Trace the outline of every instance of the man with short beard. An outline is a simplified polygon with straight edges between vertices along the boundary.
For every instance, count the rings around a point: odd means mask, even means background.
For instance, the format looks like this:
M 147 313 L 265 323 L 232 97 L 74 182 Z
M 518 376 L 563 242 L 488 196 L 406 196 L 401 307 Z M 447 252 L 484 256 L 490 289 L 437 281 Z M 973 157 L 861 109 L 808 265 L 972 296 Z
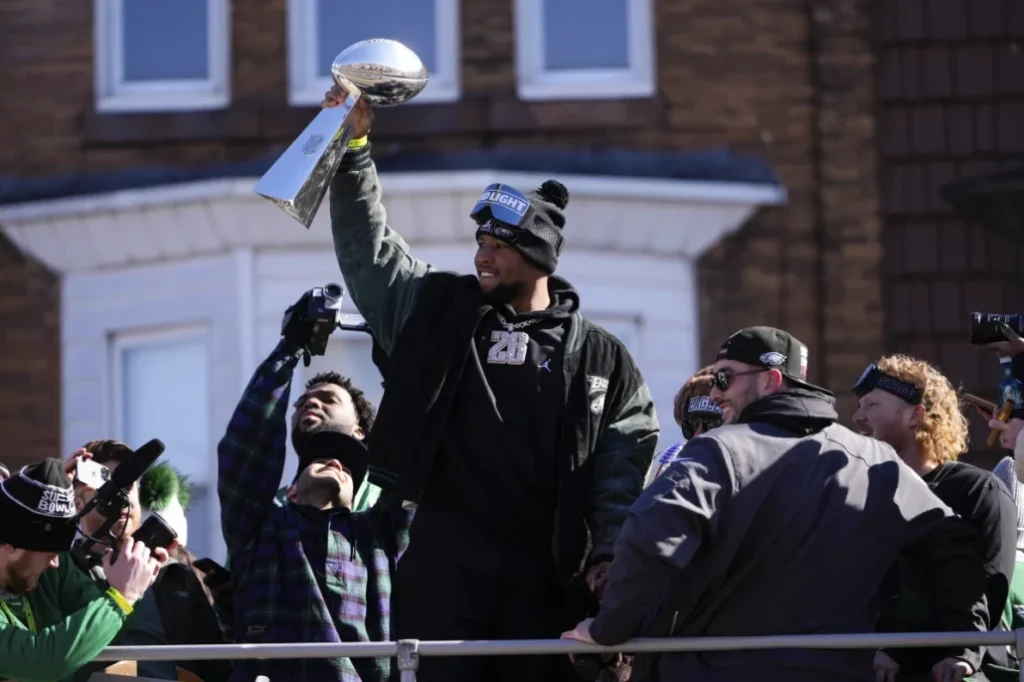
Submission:
M 305 390 L 295 402 L 291 425 L 291 442 L 296 453 L 301 452 L 304 441 L 313 433 L 320 429 L 339 430 L 362 442 L 372 428 L 375 416 L 375 409 L 363 391 L 354 385 L 350 378 L 344 377 L 333 371 L 320 372 L 307 382 Z M 360 511 L 372 507 L 380 495 L 380 489 L 365 479 L 357 490 L 351 511 Z M 288 486 L 278 491 L 278 500 L 283 503 L 286 499 Z
M 108 580 L 102 591 L 65 556 L 76 534 L 74 490 L 60 460 L 48 459 L 25 468 L 0 482 L 0 679 L 55 681 L 64 679 L 88 663 L 113 641 L 127 618 L 155 578 L 167 556 L 163 549 L 150 552 L 143 544 L 128 540 L 115 561 L 108 555 L 101 560 Z
M 372 111 L 362 99 L 348 119 L 355 136 L 330 187 L 330 207 L 335 251 L 350 294 L 388 360 L 385 392 L 369 443 L 373 464 L 371 478 L 417 509 L 409 551 L 403 556 L 395 587 L 398 636 L 425 640 L 543 638 L 556 636 L 568 623 L 562 603 L 571 580 L 584 573 L 596 591 L 619 529 L 638 494 L 658 438 L 658 425 L 649 389 L 622 342 L 581 315 L 579 295 L 568 282 L 554 275 L 563 246 L 568 189 L 552 179 L 527 194 L 502 183 L 487 187 L 470 213 L 466 232 L 475 236 L 474 276 L 440 272 L 412 256 L 403 238 L 387 225 L 380 185 L 368 140 Z M 426 657 L 417 676 L 422 682 L 524 679 L 541 681 L 563 674 L 564 657 L 516 656 L 499 659 L 487 657 Z M 322 106 L 337 106 L 346 97 L 338 87 L 327 94 Z
M 807 382 L 808 348 L 788 332 L 768 327 L 751 327 L 736 332 L 721 345 L 714 367 L 711 397 L 722 407 L 725 424 L 687 442 L 681 454 L 637 499 L 619 536 L 600 612 L 563 636 L 614 647 L 635 636 L 692 637 L 861 633 L 874 628 L 881 582 L 899 554 L 912 556 L 931 570 L 930 597 L 943 606 L 932 626 L 951 631 L 985 630 L 984 572 L 972 547 L 973 531 L 940 501 L 888 445 L 856 434 L 839 424 L 832 393 Z M 694 682 L 835 682 L 873 679 L 872 652 L 855 650 L 792 650 L 666 653 L 659 656 L 660 679 Z M 979 655 L 973 648 L 954 649 L 933 668 L 936 678 L 957 682 L 976 669 Z M 635 669 L 655 665 L 647 657 L 637 656 Z
M 988 627 L 998 629 L 1014 571 L 1017 538 L 1016 508 L 1007 488 L 990 472 L 957 460 L 968 448 L 969 436 L 967 420 L 961 411 L 957 393 L 948 379 L 926 361 L 898 354 L 884 357 L 867 368 L 854 388 L 859 406 L 852 419 L 860 432 L 892 445 L 902 460 L 926 482 L 934 494 L 976 530 L 976 549 L 984 564 L 987 578 Z M 929 631 L 934 618 L 927 601 L 920 598 L 928 577 L 910 562 L 902 559 L 894 570 L 895 580 L 878 627 L 885 631 Z M 913 679 L 914 675 L 925 676 L 938 656 L 933 649 L 893 649 L 878 657 L 877 666 L 883 670 L 898 670 L 900 679 Z M 1003 647 L 987 647 L 983 663 L 1006 667 L 1009 662 Z
M 366 476 L 368 459 L 365 447 L 352 431 L 361 430 L 352 407 L 352 395 L 337 382 L 312 383 L 297 410 L 296 423 L 308 430 L 296 443 L 300 460 L 297 475 L 287 490 L 283 504 L 274 499 L 285 468 L 287 431 L 286 418 L 292 374 L 299 360 L 306 356 L 310 330 L 302 322 L 289 323 L 277 348 L 255 372 L 218 446 L 219 477 L 218 484 L 223 532 L 228 549 L 235 608 L 234 632 L 238 643 L 352 642 L 387 641 L 391 639 L 391 579 L 397 559 L 406 544 L 409 514 L 383 494 L 369 510 L 353 512 L 353 498 Z M 261 675 L 300 682 L 339 681 L 383 682 L 391 676 L 391 658 L 309 658 L 271 661 L 243 660 L 236 662 L 231 680 L 250 681 Z

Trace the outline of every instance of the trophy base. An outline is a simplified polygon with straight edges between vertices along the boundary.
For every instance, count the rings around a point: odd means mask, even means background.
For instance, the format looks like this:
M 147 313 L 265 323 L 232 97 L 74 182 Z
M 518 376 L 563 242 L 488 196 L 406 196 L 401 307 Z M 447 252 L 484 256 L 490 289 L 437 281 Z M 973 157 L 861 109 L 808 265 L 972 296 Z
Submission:
M 261 178 L 254 188 L 255 193 L 267 199 L 291 217 L 309 228 L 328 190 L 330 184 L 353 136 L 352 128 L 346 125 L 347 118 L 355 106 L 357 98 L 351 95 L 343 105 L 323 109 Z

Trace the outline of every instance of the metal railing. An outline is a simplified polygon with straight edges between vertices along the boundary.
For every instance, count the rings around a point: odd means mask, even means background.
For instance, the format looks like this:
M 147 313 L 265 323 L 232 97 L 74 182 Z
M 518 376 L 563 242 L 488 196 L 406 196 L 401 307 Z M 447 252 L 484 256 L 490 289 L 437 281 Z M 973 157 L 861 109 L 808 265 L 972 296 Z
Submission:
M 256 644 L 137 646 L 114 646 L 106 649 L 94 660 L 104 662 L 127 660 L 172 661 L 176 660 L 342 658 L 366 658 L 397 657 L 402 682 L 415 682 L 420 656 L 556 655 L 595 653 L 653 653 L 805 648 L 822 649 L 865 649 L 975 646 L 1014 646 L 1018 656 L 1024 649 L 1024 629 L 1015 631 L 973 632 L 892 633 L 672 638 L 638 638 L 612 648 L 561 639 L 544 640 L 442 641 L 403 640 L 395 642 Z M 1024 670 L 1018 679 L 1024 682 Z

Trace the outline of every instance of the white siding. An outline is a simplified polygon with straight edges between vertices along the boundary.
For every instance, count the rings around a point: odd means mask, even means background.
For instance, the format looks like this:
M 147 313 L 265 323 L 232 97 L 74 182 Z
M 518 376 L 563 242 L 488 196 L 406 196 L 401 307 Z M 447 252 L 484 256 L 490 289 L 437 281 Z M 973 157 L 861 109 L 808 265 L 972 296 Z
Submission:
M 64 278 L 62 309 L 63 418 L 62 448 L 64 456 L 91 439 L 124 437 L 117 411 L 118 398 L 115 377 L 114 339 L 120 335 L 149 333 L 158 337 L 163 332 L 199 328 L 205 329 L 209 361 L 209 429 L 204 461 L 178 462 L 206 485 L 216 484 L 216 445 L 231 414 L 249 368 L 241 367 L 242 345 L 249 343 L 251 319 L 241 319 L 239 286 L 246 259 L 233 256 L 200 258 L 181 262 L 70 275 Z M 213 516 L 207 529 L 190 529 L 191 534 L 207 533 L 215 556 L 224 553 L 219 527 L 219 507 L 215 499 L 211 505 Z M 163 457 L 175 465 L 175 453 L 169 450 Z M 161 438 L 162 434 L 153 433 L 150 438 Z

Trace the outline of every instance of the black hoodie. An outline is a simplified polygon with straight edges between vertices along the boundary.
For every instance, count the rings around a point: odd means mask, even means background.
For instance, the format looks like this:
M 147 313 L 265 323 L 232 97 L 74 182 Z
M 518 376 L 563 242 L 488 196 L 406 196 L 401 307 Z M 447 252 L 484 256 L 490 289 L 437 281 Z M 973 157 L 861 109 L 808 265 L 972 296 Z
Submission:
M 942 503 L 888 445 L 838 426 L 832 395 L 820 389 L 800 388 L 768 396 L 746 406 L 736 424 L 724 425 L 688 442 L 677 460 L 638 498 L 616 542 L 608 587 L 591 633 L 598 644 L 615 645 L 633 636 L 728 636 L 873 632 L 881 582 L 896 557 L 903 551 L 929 567 L 939 630 L 986 630 L 985 576 L 972 544 L 974 533 Z M 810 650 L 794 649 L 662 655 L 660 663 L 661 678 L 694 681 L 872 679 L 872 650 Z M 978 666 L 978 650 L 959 649 L 943 652 Z
M 442 438 L 429 488 L 418 509 L 418 516 L 452 513 L 464 521 L 469 519 L 491 537 L 549 554 L 557 501 L 560 445 L 559 437 L 565 392 L 562 364 L 567 321 L 579 306 L 578 295 L 566 283 L 552 277 L 552 305 L 546 310 L 519 315 L 509 306 L 500 306 L 486 313 L 477 328 Z

